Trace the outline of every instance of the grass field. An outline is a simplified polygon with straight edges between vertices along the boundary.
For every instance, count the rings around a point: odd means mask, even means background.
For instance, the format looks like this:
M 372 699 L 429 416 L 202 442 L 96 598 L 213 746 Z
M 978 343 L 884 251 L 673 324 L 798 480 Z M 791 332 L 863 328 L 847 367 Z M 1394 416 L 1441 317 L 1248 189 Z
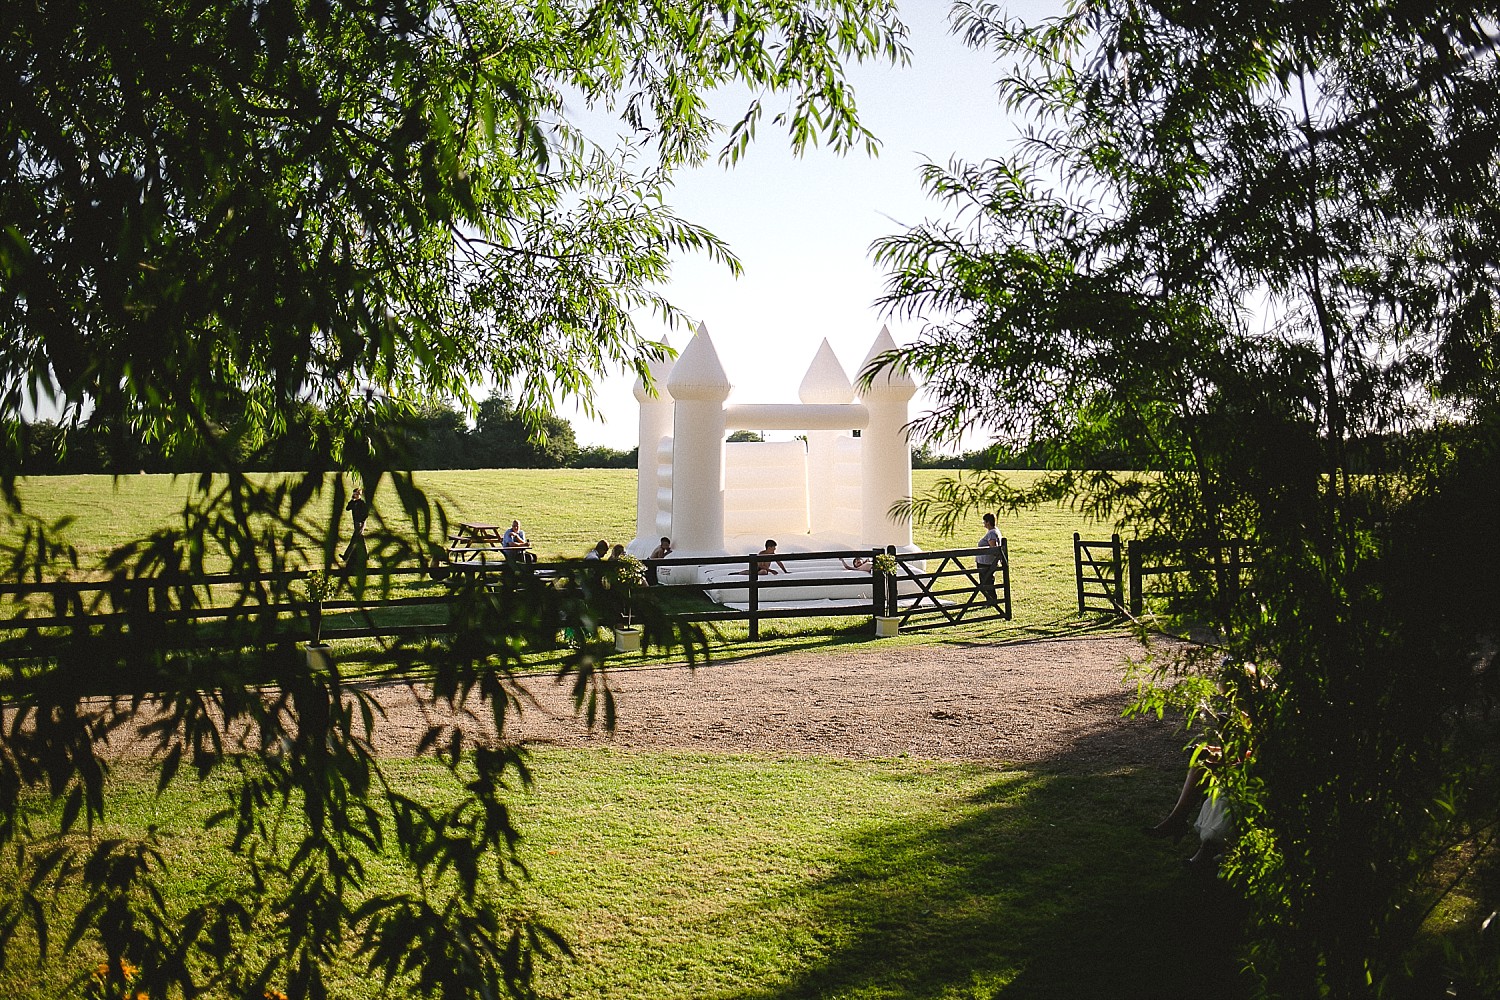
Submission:
M 516 907 L 558 928 L 576 955 L 543 967 L 541 996 L 625 1000 L 1001 997 L 1232 998 L 1247 993 L 1232 957 L 1234 908 L 1221 891 L 1183 872 L 1172 851 L 1136 832 L 1173 793 L 1176 775 L 1018 770 L 901 759 L 875 761 L 545 749 L 534 758 L 538 785 L 518 806 L 529 881 L 506 893 Z M 111 801 L 119 816 L 99 836 L 159 823 L 173 863 L 182 867 L 171 905 L 189 905 L 242 877 L 196 826 L 221 801 L 213 785 L 160 800 L 150 794 L 147 775 L 129 775 Z M 83 956 L 0 972 L 0 993 L 29 1000 L 67 996 L 67 981 L 93 963 Z M 437 803 L 453 795 L 453 779 L 430 762 L 391 761 L 404 786 Z M 350 963 L 333 972 L 334 997 L 381 997 L 380 986 Z M 411 888 L 399 865 L 373 863 L 371 893 Z
M 1233 906 L 1217 886 L 1205 886 L 1181 871 L 1174 852 L 1138 834 L 1174 797 L 1180 774 L 999 768 L 904 759 L 866 761 L 552 748 L 537 752 L 538 785 L 517 804 L 531 880 L 508 892 L 518 906 L 562 930 L 577 955 L 543 968 L 541 995 L 607 1000 L 1018 997 L 1234 997 L 1248 992 L 1236 972 Z M 424 473 L 422 484 L 458 518 L 501 522 L 519 516 L 544 556 L 581 554 L 596 539 L 626 540 L 633 534 L 634 472 L 613 470 L 503 471 Z M 1002 522 L 1012 557 L 1017 621 L 877 641 L 885 643 L 995 642 L 1102 626 L 1076 617 L 1071 559 L 1072 531 L 1101 535 L 1068 510 L 1053 508 Z M 141 476 L 39 478 L 22 484 L 29 511 L 48 517 L 77 516 L 73 538 L 86 562 L 156 526 L 170 524 L 188 489 L 187 480 Z M 242 876 L 199 823 L 221 801 L 214 788 L 185 785 L 158 799 L 150 775 L 126 769 L 110 799 L 112 819 L 96 836 L 161 826 L 170 858 L 185 866 L 173 906 Z M 769 622 L 757 644 L 729 625 L 715 656 L 759 655 L 875 642 L 867 619 Z M 0 971 L 0 992 L 31 1000 L 77 995 L 77 975 L 93 967 L 90 955 Z M 434 802 L 453 794 L 451 779 L 431 762 L 391 761 L 406 783 Z M 380 985 L 350 964 L 336 971 L 334 996 L 380 997 Z M 916 541 L 926 549 L 971 545 L 981 534 L 977 518 L 949 539 L 918 527 Z M 405 876 L 394 863 L 377 863 L 373 892 L 403 888 Z M 917 490 L 940 473 L 917 473 Z

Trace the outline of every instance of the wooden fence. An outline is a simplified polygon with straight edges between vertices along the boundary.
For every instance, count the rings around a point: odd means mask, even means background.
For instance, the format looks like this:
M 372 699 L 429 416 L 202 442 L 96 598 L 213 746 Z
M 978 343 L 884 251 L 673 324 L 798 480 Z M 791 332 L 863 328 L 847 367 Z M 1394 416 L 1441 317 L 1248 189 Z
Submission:
M 874 571 L 873 559 L 882 549 L 797 553 L 778 553 L 770 557 L 758 555 L 643 560 L 648 567 L 692 566 L 697 567 L 728 566 L 744 567 L 745 580 L 721 581 L 711 585 L 703 585 L 702 589 L 746 589 L 746 609 L 722 607 L 718 609 L 687 612 L 681 615 L 684 620 L 701 622 L 740 620 L 748 621 L 749 639 L 758 639 L 760 623 L 764 619 L 820 617 L 846 617 L 864 614 L 875 616 L 883 614 L 885 596 L 881 576 Z M 782 574 L 762 575 L 757 572 L 758 566 L 766 560 L 790 564 L 815 560 L 852 559 L 858 557 L 871 560 L 869 602 L 854 604 L 829 604 L 823 607 L 805 606 L 793 608 L 763 607 L 775 603 L 778 591 L 814 586 L 849 585 L 848 575 L 820 577 L 792 577 Z
M 1085 540 L 1075 531 L 1074 538 L 1074 556 L 1078 611 L 1080 615 L 1091 612 L 1122 613 L 1124 606 L 1122 559 L 1122 547 L 1119 535 L 1115 534 L 1107 541 Z
M 0 584 L 0 602 L 13 613 L 0 617 L 0 641 L 5 655 L 45 655 L 59 643 L 90 635 L 148 640 L 165 648 L 209 647 L 246 642 L 297 641 L 309 637 L 313 613 L 323 616 L 322 639 L 415 638 L 447 634 L 453 590 L 439 581 L 465 577 L 479 581 L 505 570 L 505 562 L 474 562 L 372 570 L 364 578 L 349 570 L 329 572 L 349 594 L 315 605 L 295 594 L 308 571 L 17 583 Z M 646 561 L 647 565 L 744 566 L 746 578 L 716 585 L 747 590 L 747 608 L 692 609 L 676 615 L 685 621 L 747 620 L 751 639 L 759 637 L 760 623 L 767 619 L 863 615 L 899 617 L 902 625 L 920 629 L 1012 616 L 1008 553 L 1002 543 L 993 603 L 980 593 L 977 571 L 961 562 L 986 550 L 963 549 L 895 555 L 898 577 L 917 592 L 897 597 L 894 579 L 874 570 L 874 559 L 882 550 L 777 554 L 776 560 L 790 564 L 807 560 L 862 557 L 870 560 L 869 601 L 776 607 L 776 593 L 786 588 L 850 584 L 850 576 L 790 577 L 755 573 L 760 555 Z M 526 571 L 546 576 L 576 571 L 589 563 L 528 564 Z M 423 620 L 392 623 L 391 609 L 410 609 L 406 617 Z M 921 560 L 938 560 L 937 568 L 918 569 Z
M 1214 589 L 1228 601 L 1236 600 L 1254 568 L 1244 540 L 1233 539 L 1202 547 L 1133 540 L 1123 546 L 1117 533 L 1107 540 L 1086 540 L 1074 533 L 1075 572 L 1079 613 L 1098 612 L 1141 616 L 1145 611 L 1147 594 L 1154 592 L 1170 600 L 1201 594 L 1201 579 L 1211 576 Z M 1128 604 L 1124 596 L 1128 582 Z
M 849 585 L 848 575 L 816 577 L 757 574 L 756 567 L 768 557 L 758 555 L 646 560 L 647 566 L 743 566 L 747 579 L 715 584 L 704 589 L 742 588 L 747 591 L 746 609 L 727 608 L 683 614 L 684 619 L 694 621 L 745 620 L 751 639 L 758 639 L 761 620 L 780 618 L 845 617 L 864 614 L 900 618 L 900 627 L 918 630 L 978 621 L 1012 618 L 1012 603 L 1008 551 L 1003 538 L 995 582 L 996 599 L 990 603 L 981 592 L 977 568 L 962 563 L 987 552 L 983 547 L 899 554 L 892 546 L 884 551 L 895 558 L 898 570 L 890 577 L 875 570 L 874 559 L 883 552 L 879 549 L 776 554 L 772 560 L 792 564 L 815 560 L 866 558 L 869 562 L 869 602 L 856 604 L 830 602 L 827 606 L 765 607 L 776 604 L 778 591 L 815 586 Z M 900 594 L 904 582 L 906 590 L 916 593 Z
M 0 631 L 51 631 L 62 634 L 150 632 L 154 638 L 175 638 L 180 645 L 213 645 L 217 633 L 212 624 L 249 626 L 259 640 L 294 640 L 307 637 L 313 604 L 294 596 L 293 587 L 308 577 L 307 570 L 276 573 L 222 574 L 0 584 L 0 600 L 17 611 L 0 622 Z M 344 614 L 343 623 L 322 629 L 324 638 L 396 637 L 441 632 L 447 622 L 420 625 L 378 623 L 369 618 L 362 624 L 349 624 L 348 613 L 369 613 L 381 609 L 429 607 L 446 609 L 451 597 L 445 593 L 392 595 L 390 591 L 404 580 L 426 584 L 432 572 L 421 568 L 391 568 L 368 574 L 363 588 L 355 572 L 332 570 L 328 575 L 354 589 L 350 597 L 320 602 L 323 614 Z
M 977 566 L 967 565 L 963 560 L 973 561 L 978 555 L 991 553 L 992 549 L 970 548 L 899 554 L 890 549 L 898 564 L 897 574 L 891 578 L 885 613 L 898 618 L 901 629 L 922 630 L 949 626 L 961 623 L 1012 619 L 1012 591 L 1007 541 L 1002 537 L 994 579 L 994 595 L 985 594 L 982 589 Z M 896 599 L 901 581 L 908 581 L 917 590 L 913 596 Z M 925 560 L 925 568 L 913 569 L 911 564 Z

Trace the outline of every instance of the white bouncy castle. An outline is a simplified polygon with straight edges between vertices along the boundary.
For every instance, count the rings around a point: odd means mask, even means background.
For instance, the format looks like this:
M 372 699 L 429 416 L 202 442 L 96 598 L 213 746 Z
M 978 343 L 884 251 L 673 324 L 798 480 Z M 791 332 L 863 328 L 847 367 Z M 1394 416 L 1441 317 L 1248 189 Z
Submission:
M 701 326 L 676 361 L 664 360 L 651 367 L 654 396 L 638 378 L 633 392 L 640 406 L 637 529 L 627 551 L 644 559 L 665 535 L 674 541 L 673 559 L 758 553 L 766 539 L 776 539 L 780 553 L 895 547 L 914 552 L 910 521 L 891 517 L 890 507 L 912 496 L 910 450 L 907 432 L 908 406 L 918 387 L 908 375 L 886 369 L 857 398 L 854 387 L 825 339 L 800 384 L 799 403 L 729 403 L 732 387 L 705 327 Z M 777 587 L 774 600 L 869 600 L 869 572 L 847 572 L 837 560 L 789 562 L 790 577 L 850 576 L 847 587 Z M 662 566 L 657 573 L 663 584 L 711 584 L 739 579 L 740 585 L 710 590 L 710 598 L 734 604 L 746 594 L 743 566 Z M 803 432 L 806 440 L 726 443 L 726 435 L 737 430 Z M 887 329 L 882 327 L 859 369 L 896 346 Z

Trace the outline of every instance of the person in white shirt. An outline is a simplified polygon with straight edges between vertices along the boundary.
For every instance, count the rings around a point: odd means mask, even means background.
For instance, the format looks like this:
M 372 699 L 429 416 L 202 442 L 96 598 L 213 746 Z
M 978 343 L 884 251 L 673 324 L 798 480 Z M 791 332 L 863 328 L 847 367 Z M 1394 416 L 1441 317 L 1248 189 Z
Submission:
M 502 550 L 507 559 L 530 562 L 535 561 L 535 555 L 530 550 L 531 545 L 520 525 L 518 520 L 513 520 L 511 527 L 502 536 Z
M 1000 535 L 996 527 L 995 514 L 985 513 L 983 519 L 986 531 L 977 543 L 978 547 L 987 550 L 975 556 L 979 582 L 979 589 L 987 601 L 993 605 L 999 605 L 995 585 L 995 575 L 1000 555 Z

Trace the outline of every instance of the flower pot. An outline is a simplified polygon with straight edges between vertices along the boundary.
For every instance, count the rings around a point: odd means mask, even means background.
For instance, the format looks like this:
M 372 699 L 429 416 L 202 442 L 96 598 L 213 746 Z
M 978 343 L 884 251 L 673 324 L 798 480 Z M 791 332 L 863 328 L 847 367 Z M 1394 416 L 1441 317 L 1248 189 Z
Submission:
M 330 646 L 323 643 L 308 643 L 303 648 L 307 665 L 312 671 L 330 671 L 333 666 Z
M 899 616 L 875 616 L 875 636 L 880 637 L 888 637 L 898 635 L 901 620 Z
M 623 626 L 615 629 L 615 649 L 622 652 L 639 651 L 642 646 L 642 632 L 639 627 L 631 626 Z

